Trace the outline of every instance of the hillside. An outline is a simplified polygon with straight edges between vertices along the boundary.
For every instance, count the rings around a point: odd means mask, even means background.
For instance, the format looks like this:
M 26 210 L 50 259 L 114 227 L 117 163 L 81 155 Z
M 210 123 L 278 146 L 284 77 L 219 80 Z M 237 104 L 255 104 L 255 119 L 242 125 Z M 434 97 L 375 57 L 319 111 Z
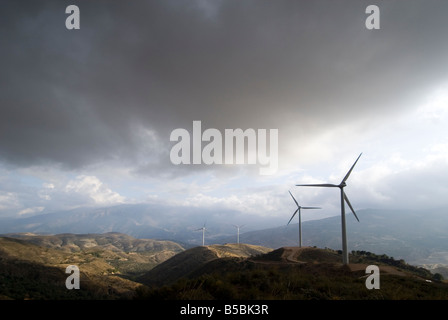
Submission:
M 78 254 L 74 255 L 59 250 L 44 248 L 22 240 L 2 237 L 0 241 L 0 297 L 4 298 L 20 299 L 106 299 L 131 298 L 138 284 L 115 275 L 111 266 L 103 260 L 87 254 L 83 255 Z M 69 274 L 65 274 L 65 268 L 73 263 L 80 268 L 80 277 L 82 290 L 67 290 L 64 283 Z
M 229 257 L 205 259 L 205 255 L 212 252 L 206 248 L 196 248 L 187 254 L 182 253 L 167 261 L 164 268 L 155 268 L 149 272 L 153 279 L 160 280 L 158 285 L 154 280 L 149 288 L 139 288 L 137 298 L 142 299 L 238 299 L 308 300 L 313 299 L 375 299 L 390 300 L 413 299 L 448 299 L 448 284 L 440 281 L 426 269 L 411 266 L 401 260 L 395 260 L 385 255 L 378 256 L 366 251 L 353 252 L 351 256 L 352 262 L 347 266 L 342 265 L 340 253 L 331 249 L 283 247 L 256 256 L 248 257 Z M 370 264 L 379 265 L 381 277 L 381 290 L 368 290 L 365 285 L 366 276 L 365 269 Z M 168 267 L 170 263 L 176 260 L 186 265 L 194 264 L 194 270 L 177 273 L 177 279 Z M 157 274 L 161 275 L 163 271 L 171 274 L 169 278 L 157 278 Z
M 26 299 L 131 299 L 140 283 L 131 280 L 135 277 L 141 275 L 163 261 L 184 250 L 180 245 L 167 241 L 159 241 L 147 239 L 136 239 L 123 234 L 112 233 L 106 234 L 77 235 L 73 234 L 50 235 L 16 234 L 9 237 L 0 237 L 0 298 Z M 76 265 L 80 270 L 80 277 L 82 290 L 66 290 L 65 281 L 68 276 L 64 269 L 69 265 Z
M 210 261 L 228 258 L 246 258 L 271 251 L 272 249 L 259 246 L 244 244 L 227 244 L 223 245 L 215 245 L 194 247 L 178 254 L 155 267 L 147 273 L 136 280 L 147 285 L 161 285 L 168 284 L 181 278 L 187 277 L 198 269 L 202 267 Z
M 330 263 L 337 264 L 341 262 L 341 256 L 336 252 L 332 250 L 325 250 L 309 247 L 282 247 L 265 254 L 255 257 L 251 260 L 257 263 L 274 264 L 286 264 L 291 263 L 295 264 L 300 263 Z
M 276 249 L 246 244 L 232 244 L 201 246 L 185 250 L 176 243 L 146 239 L 138 239 L 119 233 L 101 234 L 66 234 L 54 235 L 12 234 L 8 237 L 0 237 L 0 299 L 81 299 L 86 300 L 115 299 L 277 299 L 448 299 L 448 284 L 440 274 L 433 274 L 426 269 L 408 264 L 403 259 L 397 260 L 384 254 L 380 255 L 366 251 L 351 251 L 349 266 L 341 265 L 341 252 L 326 248 L 306 247 L 301 248 L 290 246 Z M 381 290 L 367 290 L 365 286 L 365 268 L 373 264 L 379 266 L 381 274 Z M 65 286 L 65 268 L 72 264 L 77 265 L 81 273 L 81 290 L 67 290 Z
M 115 232 L 108 232 L 110 233 L 98 234 L 58 234 L 54 235 L 22 234 L 9 234 L 6 236 L 22 239 L 42 246 L 74 252 L 96 247 L 113 251 L 138 252 L 157 252 L 169 250 L 177 252 L 184 249 L 177 243 L 170 241 L 164 241 L 149 239 L 137 239 L 126 234 Z
M 218 245 L 212 245 L 205 247 L 214 252 L 218 258 L 233 257 L 241 257 L 245 258 L 250 257 L 268 252 L 270 252 L 272 249 L 260 246 L 253 245 L 247 244 L 242 244 L 228 243 L 230 244 Z
M 171 241 L 162 241 L 150 239 L 137 239 L 125 234 L 117 233 L 93 234 L 65 234 L 47 235 L 27 234 L 9 234 L 8 236 L 28 242 L 43 247 L 57 250 L 68 253 L 72 260 L 77 261 L 83 256 L 89 256 L 104 260 L 109 265 L 109 269 L 112 269 L 124 276 L 130 278 L 137 276 L 151 269 L 155 266 L 185 249 L 181 245 Z

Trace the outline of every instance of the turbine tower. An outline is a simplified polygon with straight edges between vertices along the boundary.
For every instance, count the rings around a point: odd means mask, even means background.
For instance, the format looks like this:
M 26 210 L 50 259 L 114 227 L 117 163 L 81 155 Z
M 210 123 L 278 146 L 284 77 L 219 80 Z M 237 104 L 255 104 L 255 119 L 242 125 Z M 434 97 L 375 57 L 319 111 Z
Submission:
M 240 228 L 241 228 L 245 225 L 233 225 L 236 229 L 237 227 L 237 244 L 239 244 L 239 238 Z
M 204 223 L 203 227 L 195 230 L 196 231 L 201 231 L 202 229 L 202 246 L 206 245 L 205 244 L 205 235 L 206 227 L 206 223 Z
M 300 206 L 290 191 L 288 191 L 295 203 L 296 203 L 297 207 L 296 211 L 294 213 L 290 219 L 287 225 L 289 225 L 289 224 L 296 214 L 298 211 L 299 215 L 299 247 L 302 247 L 302 235 L 301 216 L 301 209 L 322 209 L 319 207 L 304 207 Z
M 347 203 L 356 219 L 359 220 L 356 214 L 343 189 L 346 185 L 346 181 L 350 175 L 354 167 L 362 154 L 362 152 L 356 160 L 339 185 L 331 184 L 299 184 L 295 186 L 325 187 L 336 187 L 340 189 L 341 213 L 341 217 L 342 239 L 343 263 L 344 264 L 348 264 L 349 262 L 347 246 L 346 224 L 345 215 L 345 202 Z

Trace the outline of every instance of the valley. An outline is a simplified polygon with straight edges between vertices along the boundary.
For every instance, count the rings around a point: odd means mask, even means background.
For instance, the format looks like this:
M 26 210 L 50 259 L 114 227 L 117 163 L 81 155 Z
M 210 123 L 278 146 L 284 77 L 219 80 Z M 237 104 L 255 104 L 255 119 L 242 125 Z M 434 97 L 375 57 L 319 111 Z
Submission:
M 287 225 L 289 214 L 283 217 L 263 217 L 255 221 L 249 216 L 238 216 L 236 212 L 223 210 L 218 216 L 202 209 L 185 209 L 180 215 L 177 209 L 169 206 L 159 206 L 140 204 L 128 204 L 101 208 L 92 208 L 86 207 L 16 219 L 0 220 L 0 234 L 6 235 L 27 233 L 44 235 L 67 234 L 107 234 L 120 233 L 139 239 L 154 239 L 171 241 L 181 245 L 185 249 L 197 246 L 202 244 L 201 232 L 194 231 L 207 222 L 207 230 L 205 240 L 205 245 L 231 243 L 236 242 L 236 230 L 232 223 L 244 224 L 240 237 L 241 242 L 275 249 L 282 246 L 298 246 L 298 224 L 294 223 Z M 379 254 L 386 254 L 397 259 L 403 259 L 412 264 L 441 267 L 448 265 L 448 216 L 444 208 L 424 212 L 405 210 L 377 210 L 371 209 L 357 210 L 360 223 L 351 216 L 347 217 L 348 250 L 364 250 Z M 304 246 L 314 246 L 322 248 L 341 249 L 341 236 L 340 215 L 316 220 L 302 221 L 302 237 Z M 83 246 L 90 245 L 88 241 L 79 245 Z M 420 219 L 423 214 L 426 219 Z M 65 241 L 72 241 L 68 237 Z
M 148 271 L 161 262 L 184 250 L 178 243 L 145 239 L 138 239 L 119 233 L 103 234 L 78 235 L 72 234 L 50 235 L 16 234 L 0 238 L 0 296 L 4 298 L 21 299 L 80 299 L 84 298 L 95 299 L 131 299 L 136 289 L 140 284 L 132 281 L 133 278 Z M 65 281 L 68 275 L 64 272 L 67 265 L 75 265 L 79 267 L 81 275 L 81 285 L 84 290 L 66 290 Z
M 384 300 L 415 299 L 448 299 L 448 285 L 441 275 L 385 255 L 379 255 L 366 251 L 351 251 L 349 265 L 342 265 L 340 251 L 325 248 L 288 246 L 275 249 L 256 245 L 231 243 L 185 248 L 175 242 L 149 239 L 137 239 L 128 235 L 114 232 L 102 234 L 58 234 L 52 235 L 16 234 L 0 237 L 0 298 L 19 300 L 165 300 L 254 299 L 269 300 L 350 299 L 380 299 Z M 365 286 L 366 267 L 373 264 L 378 265 L 381 273 L 381 290 L 367 290 Z M 69 264 L 79 266 L 81 289 L 69 290 L 64 286 L 68 275 L 64 271 Z
M 439 221 L 432 223 L 424 222 L 417 229 L 411 212 L 359 210 L 360 223 L 348 218 L 350 265 L 341 265 L 339 216 L 303 222 L 303 248 L 297 248 L 297 224 L 242 232 L 239 237 L 241 243 L 235 244 L 234 228 L 217 230 L 212 226 L 220 220 L 207 221 L 206 245 L 198 246 L 202 234 L 177 227 L 167 228 L 148 226 L 143 233 L 138 233 L 146 226 L 143 222 L 144 211 L 133 215 L 134 220 L 128 218 L 125 227 L 131 234 L 115 231 L 103 232 L 91 222 L 90 233 L 67 232 L 58 218 L 53 223 L 63 233 L 49 233 L 52 227 L 39 224 L 37 229 L 30 224 L 23 228 L 27 232 L 10 232 L 0 236 L 0 298 L 19 300 L 132 300 L 160 299 L 167 300 L 240 299 L 299 300 L 370 299 L 390 300 L 413 299 L 448 299 L 446 258 L 448 253 L 445 231 L 446 220 L 442 211 L 438 213 Z M 121 206 L 110 209 L 96 209 L 91 217 L 96 222 L 117 230 L 121 221 L 117 219 L 126 207 Z M 366 290 L 365 283 L 367 265 L 378 265 L 381 273 L 381 290 Z M 67 290 L 64 283 L 68 276 L 64 269 L 70 264 L 80 267 L 81 290 Z M 80 210 L 72 211 L 72 226 L 86 226 L 90 211 Z M 57 213 L 43 219 L 57 218 Z M 132 221 L 140 226 L 136 229 L 132 227 Z M 11 229 L 21 230 L 20 224 Z M 146 238 L 142 234 L 155 236 Z M 28 218 L 22 222 L 32 222 Z M 142 207 L 130 207 L 136 210 Z

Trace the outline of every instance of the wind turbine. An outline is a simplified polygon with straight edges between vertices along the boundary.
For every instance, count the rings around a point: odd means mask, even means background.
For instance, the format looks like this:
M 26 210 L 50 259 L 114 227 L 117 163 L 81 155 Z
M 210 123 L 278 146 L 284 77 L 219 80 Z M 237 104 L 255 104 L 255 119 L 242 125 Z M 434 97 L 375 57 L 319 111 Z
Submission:
M 297 205 L 297 209 L 296 210 L 290 219 L 287 225 L 289 225 L 289 224 L 296 214 L 298 211 L 299 213 L 299 247 L 303 246 L 302 245 L 302 235 L 301 216 L 301 209 L 322 209 L 319 207 L 304 207 L 300 206 L 290 191 L 288 191 L 291 196 L 296 204 Z
M 342 238 L 343 264 L 348 264 L 349 262 L 347 246 L 346 224 L 345 215 L 345 202 L 347 203 L 355 217 L 359 221 L 359 220 L 350 202 L 343 189 L 346 185 L 346 181 L 350 175 L 354 167 L 362 154 L 362 152 L 356 160 L 339 185 L 331 184 L 299 184 L 295 186 L 327 187 L 336 187 L 340 189 L 341 209 L 341 216 Z
M 202 230 L 202 246 L 206 245 L 205 244 L 205 234 L 206 228 L 206 224 L 205 221 L 203 227 L 195 230 L 195 231 L 199 231 Z
M 239 238 L 240 228 L 241 228 L 245 225 L 233 225 L 236 229 L 237 227 L 237 244 L 239 244 Z

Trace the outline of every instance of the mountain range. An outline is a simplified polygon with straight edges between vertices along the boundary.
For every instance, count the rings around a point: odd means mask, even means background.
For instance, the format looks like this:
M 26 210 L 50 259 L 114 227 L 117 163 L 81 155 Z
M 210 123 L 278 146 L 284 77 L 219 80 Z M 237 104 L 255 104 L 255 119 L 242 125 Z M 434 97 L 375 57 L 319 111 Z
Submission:
M 0 299 L 67 300 L 131 300 L 163 299 L 167 300 L 242 299 L 299 299 L 303 300 L 318 299 L 448 299 L 448 284 L 441 275 L 432 273 L 426 269 L 408 264 L 403 260 L 397 260 L 384 254 L 379 255 L 366 251 L 352 251 L 350 255 L 350 265 L 342 265 L 340 252 L 332 249 L 311 247 L 282 247 L 275 249 L 243 243 L 216 244 L 186 249 L 174 242 L 149 239 L 137 239 L 121 233 L 35 235 L 37 234 L 11 234 L 7 237 L 0 237 Z M 376 264 L 381 271 L 381 290 L 367 290 L 365 284 L 366 266 Z M 68 275 L 64 272 L 66 267 L 73 264 L 79 267 L 80 273 L 81 290 L 67 290 L 65 283 Z
M 153 239 L 174 241 L 187 248 L 202 244 L 202 233 L 196 230 L 206 224 L 207 230 L 205 237 L 205 244 L 236 243 L 236 230 L 232 223 L 245 224 L 240 233 L 240 241 L 247 244 L 258 245 L 274 249 L 284 246 L 296 246 L 298 242 L 298 224 L 286 225 L 287 216 L 284 221 L 277 217 L 255 218 L 251 216 L 242 216 L 230 211 L 212 215 L 204 209 L 186 209 L 180 212 L 173 207 L 140 204 L 136 205 L 122 205 L 104 208 L 83 208 L 14 219 L 3 219 L 0 224 L 0 234 L 20 233 L 27 232 L 43 234 L 52 234 L 73 233 L 80 234 L 118 232 L 140 239 Z M 441 209 L 424 212 L 408 210 L 380 210 L 366 209 L 357 211 L 360 223 L 347 213 L 348 250 L 366 250 L 374 253 L 385 254 L 414 264 L 431 266 L 448 265 L 448 217 L 447 210 Z M 304 246 L 326 247 L 338 250 L 341 246 L 340 216 L 335 216 L 318 220 L 309 220 L 302 223 L 302 237 Z
M 252 217 L 241 217 L 236 211 L 224 210 L 218 215 L 214 212 L 199 208 L 183 208 L 159 205 L 139 204 L 124 204 L 108 207 L 97 208 L 83 207 L 64 211 L 60 211 L 19 218 L 8 218 L 0 219 L 0 234 L 25 232 L 54 234 L 69 233 L 96 233 L 119 232 L 138 238 L 174 240 L 178 242 L 184 242 L 193 246 L 201 243 L 201 234 L 194 231 L 207 223 L 207 238 L 214 238 L 231 234 L 236 229 L 232 226 L 233 222 L 247 225 L 249 230 L 263 229 L 273 225 L 279 219 L 271 218 L 258 219 L 257 225 L 251 225 L 253 221 Z

